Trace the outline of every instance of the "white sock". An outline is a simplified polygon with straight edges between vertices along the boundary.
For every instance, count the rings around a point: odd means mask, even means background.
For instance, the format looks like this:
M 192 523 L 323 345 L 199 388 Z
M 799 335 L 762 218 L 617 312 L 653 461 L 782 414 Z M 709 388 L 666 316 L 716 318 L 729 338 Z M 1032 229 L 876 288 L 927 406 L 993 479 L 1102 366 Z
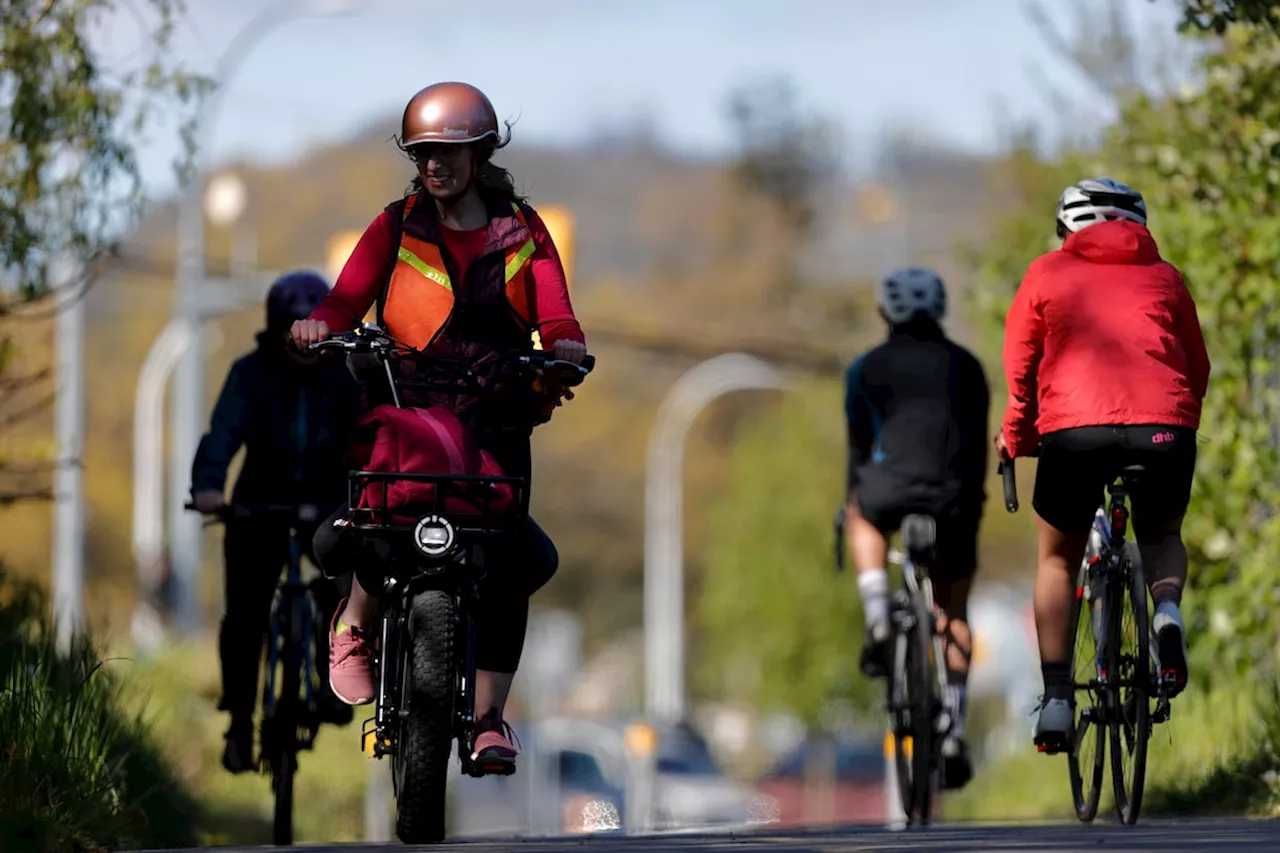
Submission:
M 950 734 L 957 739 L 965 739 L 965 721 L 967 709 L 967 696 L 966 685 L 960 684 L 947 684 L 947 700 L 955 715 Z
M 1165 600 L 1156 605 L 1155 613 L 1152 625 L 1154 632 L 1158 635 L 1163 628 L 1171 624 L 1176 625 L 1180 632 L 1185 636 L 1185 628 L 1178 604 Z
M 858 573 L 858 587 L 862 602 L 865 619 L 868 626 L 878 624 L 888 620 L 888 603 L 887 599 L 888 579 L 886 570 L 882 568 L 877 568 Z

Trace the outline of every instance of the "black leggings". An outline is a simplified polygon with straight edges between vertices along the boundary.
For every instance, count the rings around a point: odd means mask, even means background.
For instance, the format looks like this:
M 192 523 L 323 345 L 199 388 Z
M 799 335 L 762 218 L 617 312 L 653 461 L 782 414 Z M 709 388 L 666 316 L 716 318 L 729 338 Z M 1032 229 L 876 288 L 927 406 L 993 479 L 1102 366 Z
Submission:
M 226 525 L 224 541 L 226 611 L 219 631 L 219 649 L 222 671 L 222 696 L 219 707 L 235 716 L 250 716 L 256 704 L 260 663 L 269 625 L 271 605 L 280 576 L 289 559 L 288 528 L 274 522 L 235 520 Z M 340 597 L 340 583 L 323 579 L 312 587 L 322 624 L 315 625 L 316 664 L 322 691 L 328 691 L 328 624 Z M 310 538 L 303 535 L 304 548 Z
M 503 673 L 515 673 L 521 658 L 527 629 L 530 596 L 550 580 L 558 568 L 558 553 L 553 542 L 532 517 L 527 517 L 523 528 L 513 542 L 489 547 L 485 554 L 486 574 L 480 584 L 478 601 L 474 609 L 477 669 Z M 330 577 L 349 574 L 360 560 L 356 544 L 332 525 L 348 511 L 343 506 L 317 528 L 312 547 L 322 569 Z M 495 456 L 505 475 L 523 477 L 529 483 L 531 470 L 530 436 L 516 434 L 481 440 L 481 446 Z M 377 590 L 366 587 L 367 592 L 375 596 Z M 529 489 L 525 488 L 525 498 L 527 507 Z

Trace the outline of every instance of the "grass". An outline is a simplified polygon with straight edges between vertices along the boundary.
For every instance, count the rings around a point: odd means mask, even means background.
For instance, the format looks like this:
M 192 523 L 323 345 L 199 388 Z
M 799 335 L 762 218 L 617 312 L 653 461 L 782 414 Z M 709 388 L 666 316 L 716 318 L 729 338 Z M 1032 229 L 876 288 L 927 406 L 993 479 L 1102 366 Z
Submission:
M 1145 816 L 1199 814 L 1276 815 L 1280 796 L 1277 773 L 1280 768 L 1280 690 L 1274 683 L 1259 687 L 1243 683 L 1206 692 L 1192 688 L 1174 701 L 1171 721 L 1157 727 L 1149 745 L 1146 789 L 1141 814 Z M 967 788 L 946 798 L 945 814 L 948 819 L 990 820 L 994 819 L 1075 820 L 1065 756 L 1043 756 L 1033 752 L 1028 738 L 1028 752 L 1000 760 L 981 768 Z M 1098 819 L 1115 814 L 1108 755 Z
M 206 815 L 196 830 L 201 845 L 271 844 L 273 798 L 269 776 L 252 773 L 232 776 L 220 766 L 227 715 L 216 710 L 219 691 L 219 667 L 215 642 L 175 645 L 156 659 L 135 664 L 130 678 L 135 687 L 134 702 L 143 712 L 167 760 L 175 769 L 185 787 L 199 800 Z M 314 750 L 301 753 L 295 783 L 294 843 L 359 841 L 364 838 L 363 813 L 366 784 L 370 772 L 390 773 L 387 761 L 373 762 L 361 755 L 359 740 L 360 720 L 372 710 L 362 707 L 351 725 L 337 729 L 327 725 L 319 731 Z
M 144 721 L 128 708 L 114 662 L 104 661 L 99 649 L 89 637 L 79 637 L 68 654 L 58 654 L 44 595 L 32 584 L 10 581 L 0 572 L 0 763 L 0 850 L 57 853 L 127 848 L 184 846 L 194 843 L 199 808 L 170 772 Z

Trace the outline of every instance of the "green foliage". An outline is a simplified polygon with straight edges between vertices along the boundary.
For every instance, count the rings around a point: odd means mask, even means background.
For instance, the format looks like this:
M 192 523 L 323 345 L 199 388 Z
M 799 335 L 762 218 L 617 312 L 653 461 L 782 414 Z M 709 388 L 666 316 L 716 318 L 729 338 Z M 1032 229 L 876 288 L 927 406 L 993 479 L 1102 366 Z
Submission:
M 204 81 L 164 64 L 175 15 L 183 9 L 180 0 L 148 0 L 140 5 L 157 18 L 153 28 L 142 34 L 152 53 L 139 67 L 122 70 L 105 67 L 90 41 L 89 32 L 125 8 L 140 16 L 140 8 L 109 0 L 8 0 L 0 10 L 0 119 L 5 131 L 0 152 L 0 264 L 15 278 L 21 291 L 33 296 L 50 287 L 50 266 L 61 254 L 82 261 L 98 254 L 141 205 L 141 188 L 135 149 L 144 125 L 164 101 L 187 102 L 204 89 Z
M 788 394 L 786 407 L 745 427 L 736 443 L 729 482 L 721 500 L 710 511 L 705 575 L 697 599 L 697 623 L 704 641 L 696 648 L 696 678 L 702 692 L 767 710 L 791 710 L 813 726 L 831 725 L 830 712 L 843 706 L 866 707 L 871 686 L 856 669 L 864 622 L 852 573 L 836 574 L 834 567 L 832 516 L 844 489 L 844 445 L 839 386 L 826 382 Z
M 152 744 L 148 728 L 122 710 L 122 685 L 112 676 L 89 639 L 81 636 L 68 656 L 57 654 L 45 599 L 33 585 L 7 581 L 0 570 L 0 752 L 5 769 L 0 775 L 0 850 L 91 851 L 106 849 L 193 845 L 192 823 L 197 810 L 193 801 L 185 795 Z
M 1239 23 L 1280 27 L 1280 4 L 1273 0 L 1184 0 L 1185 7 L 1182 28 L 1188 31 L 1213 32 L 1221 36 L 1231 24 Z
M 1056 163 L 1036 163 L 1036 200 L 1012 210 L 988 250 L 981 253 L 982 304 L 993 323 L 1001 323 L 1008 301 L 1028 262 L 1047 246 L 1054 189 L 1087 175 L 1110 174 L 1143 190 L 1151 216 L 1151 227 L 1167 258 L 1182 269 L 1197 303 L 1214 369 L 1202 421 L 1196 486 L 1184 529 L 1193 567 L 1189 596 L 1196 653 L 1203 677 L 1227 676 L 1274 664 L 1278 592 L 1273 569 L 1280 559 L 1280 520 L 1274 516 L 1280 460 L 1272 427 L 1280 410 L 1276 379 L 1280 349 L 1280 315 L 1272 309 L 1280 295 L 1280 72 L 1280 37 L 1271 27 L 1230 26 L 1220 46 L 1202 58 L 1200 87 L 1163 101 L 1140 95 L 1124 103 L 1119 120 L 1096 151 L 1072 153 Z

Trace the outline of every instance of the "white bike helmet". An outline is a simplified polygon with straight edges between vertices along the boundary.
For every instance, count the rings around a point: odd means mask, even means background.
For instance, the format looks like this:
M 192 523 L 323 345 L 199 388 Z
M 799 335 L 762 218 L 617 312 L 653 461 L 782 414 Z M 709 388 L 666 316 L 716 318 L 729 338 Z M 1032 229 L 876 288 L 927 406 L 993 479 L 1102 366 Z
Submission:
M 938 274 L 927 268 L 905 268 L 892 271 L 880 283 L 877 294 L 878 308 L 889 323 L 898 325 L 906 322 L 919 312 L 934 320 L 940 320 L 946 313 L 946 296 L 944 283 Z
M 1147 210 L 1141 193 L 1127 185 L 1106 177 L 1086 179 L 1064 189 L 1059 198 L 1056 213 L 1059 238 L 1105 220 L 1126 219 L 1145 225 L 1147 221 Z

